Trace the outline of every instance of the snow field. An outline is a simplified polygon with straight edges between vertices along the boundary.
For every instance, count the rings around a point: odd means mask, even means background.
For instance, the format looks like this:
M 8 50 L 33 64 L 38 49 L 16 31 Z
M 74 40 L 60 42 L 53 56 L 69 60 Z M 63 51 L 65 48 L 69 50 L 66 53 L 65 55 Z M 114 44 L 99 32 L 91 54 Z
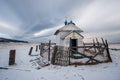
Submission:
M 29 50 L 33 45 L 34 49 L 36 44 L 34 43 L 35 44 L 18 45 L 20 46 L 13 45 L 15 46 L 9 47 L 9 44 L 7 48 L 6 47 L 4 44 L 4 47 L 1 47 L 1 44 L 0 47 L 0 54 L 3 53 L 8 53 L 9 51 L 9 49 L 13 49 L 16 48 L 17 52 L 15 53 L 19 54 L 17 56 L 19 57 L 18 62 L 16 59 L 17 64 L 13 66 L 4 66 L 12 69 L 5 70 L 3 69 L 0 69 L 0 80 L 120 80 L 120 51 L 114 51 L 110 50 L 111 55 L 113 62 L 111 63 L 105 63 L 94 65 L 80 66 L 74 67 L 76 66 L 64 66 L 50 65 L 45 67 L 38 70 L 37 71 L 36 66 L 33 66 L 31 62 L 28 61 L 37 57 L 33 57 L 29 56 L 28 55 Z M 111 45 L 108 47 L 113 48 L 120 48 L 120 45 Z M 37 52 L 34 50 L 33 49 L 33 54 L 39 54 L 39 52 Z M 1 62 L 0 65 L 3 63 L 5 62 Z M 5 49 L 2 49 L 4 48 L 5 46 Z M 23 54 L 24 52 L 24 56 Z M 5 54 L 4 56 L 6 56 Z

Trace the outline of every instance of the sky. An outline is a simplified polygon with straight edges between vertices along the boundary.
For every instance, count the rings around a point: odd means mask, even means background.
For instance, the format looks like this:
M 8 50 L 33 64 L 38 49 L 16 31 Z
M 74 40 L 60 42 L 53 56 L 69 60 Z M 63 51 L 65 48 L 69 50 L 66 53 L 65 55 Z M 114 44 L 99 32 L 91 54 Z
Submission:
M 99 38 L 103 37 L 104 38 L 110 40 L 108 41 L 120 42 L 120 36 L 119 38 L 120 32 L 120 0 L 0 0 L 0 37 L 23 40 L 40 42 L 41 41 L 48 40 L 54 37 L 54 32 L 61 27 L 65 25 L 64 24 L 65 18 L 66 16 L 68 21 L 72 20 L 76 25 L 84 31 L 85 32 L 81 33 L 86 39 L 98 37 Z

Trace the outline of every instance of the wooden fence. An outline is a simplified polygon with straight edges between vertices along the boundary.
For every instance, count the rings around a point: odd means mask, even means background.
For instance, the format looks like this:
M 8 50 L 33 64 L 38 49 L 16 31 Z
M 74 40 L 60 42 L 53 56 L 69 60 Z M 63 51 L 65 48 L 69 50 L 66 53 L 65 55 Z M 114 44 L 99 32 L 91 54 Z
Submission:
M 110 56 L 108 43 L 106 39 L 105 41 L 102 37 L 101 40 L 101 42 L 99 42 L 97 38 L 94 41 L 93 39 L 93 43 L 83 43 L 83 46 L 71 46 L 73 47 L 56 46 L 56 44 L 55 43 L 51 43 L 51 41 L 50 41 L 47 43 L 42 43 L 38 46 L 36 46 L 36 50 L 37 52 L 39 47 L 40 51 L 39 49 L 40 53 L 40 55 L 42 58 L 44 54 L 47 53 L 48 61 L 51 61 L 52 64 L 57 65 L 67 66 L 68 65 L 85 65 L 96 64 L 106 62 L 112 62 L 112 60 Z M 33 48 L 31 47 L 29 54 L 30 56 Z M 101 58 L 102 58 L 102 60 L 98 59 Z
M 62 66 L 69 65 L 85 65 L 96 64 L 106 62 L 112 62 L 112 60 L 110 56 L 109 49 L 108 45 L 107 40 L 103 40 L 103 38 L 101 38 L 101 41 L 103 42 L 100 43 L 97 38 L 96 38 L 95 42 L 93 39 L 93 43 L 84 43 L 83 46 L 71 47 L 67 48 L 62 46 L 55 46 L 54 49 L 52 56 L 51 63 L 55 65 L 64 65 Z M 98 57 L 100 57 L 104 58 L 103 60 L 99 60 Z M 87 59 L 87 60 L 83 62 L 78 60 L 84 60 L 82 59 Z M 84 49 L 82 50 L 84 51 L 79 51 L 78 49 Z M 73 58 L 76 62 L 72 62 Z M 78 48 L 76 49 L 74 48 Z M 78 56 L 75 56 L 76 55 Z
M 39 54 L 42 58 L 44 54 L 47 53 L 48 59 L 49 62 L 51 58 L 51 54 L 55 45 L 56 45 L 56 43 L 52 43 L 50 40 L 48 43 L 41 43 L 38 45 L 36 45 L 36 50 L 35 48 L 36 53 L 38 51 L 40 51 Z M 37 56 L 39 55 L 32 54 L 33 47 L 30 47 L 30 49 L 28 55 L 33 56 Z

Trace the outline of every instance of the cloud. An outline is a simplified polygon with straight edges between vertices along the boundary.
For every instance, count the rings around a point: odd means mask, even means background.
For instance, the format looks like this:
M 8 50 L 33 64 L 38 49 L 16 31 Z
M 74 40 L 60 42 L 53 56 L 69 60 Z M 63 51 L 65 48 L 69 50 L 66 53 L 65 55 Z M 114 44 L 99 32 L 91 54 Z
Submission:
M 11 39 L 12 37 L 10 35 L 6 34 L 0 33 L 0 37 L 8 38 Z
M 113 32 L 115 32 L 111 34 L 117 35 L 119 34 L 120 24 L 119 22 L 120 20 L 120 4 L 119 6 L 120 0 L 96 0 L 51 0 L 26 0 L 1 0 L 0 3 L 0 13 L 1 11 L 0 18 L 0 23 L 2 27 L 1 28 L 1 33 L 8 34 L 14 38 L 21 39 L 25 39 L 29 40 L 32 38 L 36 37 L 36 41 L 41 39 L 37 37 L 39 37 L 53 34 L 56 29 L 60 27 L 57 26 L 62 25 L 60 26 L 61 28 L 64 21 L 64 17 L 67 16 L 68 16 L 68 18 L 73 20 L 76 24 L 78 26 L 84 31 L 83 35 L 90 34 L 92 34 L 89 36 L 93 37 L 94 35 L 99 36 L 95 34 L 97 33 L 101 36 L 109 36 L 108 33 Z M 114 37 L 111 38 L 116 38 L 118 41 L 118 38 Z M 115 33 L 116 32 L 117 32 L 119 33 Z
M 96 32 L 86 33 L 84 35 L 84 41 L 87 42 L 92 42 L 94 40 L 92 39 L 98 38 L 101 42 L 101 38 L 107 39 L 109 42 L 114 42 L 112 41 L 117 42 L 119 42 L 120 40 L 120 38 L 118 37 L 120 34 L 120 30 L 116 30 L 114 31 L 110 31 L 104 32 L 100 32 L 94 33 Z
M 119 3 L 120 1 L 116 0 L 115 1 L 111 0 L 109 0 L 109 2 L 108 4 L 108 0 L 104 1 L 105 0 L 96 1 L 98 0 L 94 1 L 87 5 L 81 10 L 80 9 L 80 8 L 74 11 L 73 10 L 73 15 L 77 17 L 77 19 L 75 19 L 77 23 L 87 31 L 91 32 L 92 31 L 97 31 L 95 32 L 106 30 L 106 31 L 111 30 L 114 28 L 114 29 L 118 29 L 118 28 L 120 29 L 119 25 L 120 27 L 119 19 L 120 21 L 120 17 L 119 13 L 120 15 Z
M 85 38 L 89 38 L 92 37 L 90 38 L 94 37 L 92 38 L 99 37 L 103 37 L 110 36 L 119 35 L 120 34 L 120 30 L 116 30 L 118 31 L 113 31 L 103 32 L 93 33 L 95 32 L 87 33 L 86 33 L 83 35 L 87 37 Z
M 120 42 L 120 39 L 117 37 L 115 36 L 118 36 L 120 28 L 120 22 L 119 24 L 120 18 L 120 4 L 119 6 L 120 1 L 118 0 L 104 0 L 106 1 L 102 0 L 98 1 L 99 0 L 95 0 L 91 2 L 85 6 L 84 7 L 84 4 L 82 8 L 78 8 L 74 9 L 73 13 L 72 11 L 72 16 L 76 18 L 74 19 L 73 19 L 79 26 L 79 27 L 83 29 L 84 33 L 82 34 L 86 36 L 84 37 L 92 37 L 90 38 L 97 37 L 104 37 L 114 41 L 116 40 L 117 41 L 119 40 Z
M 35 36 L 33 37 L 37 37 L 44 36 L 53 35 L 55 31 L 61 27 L 61 25 L 56 27 L 55 27 L 42 30 L 33 34 Z
M 6 32 L 13 34 L 18 34 L 22 31 L 17 27 L 4 22 L 0 22 L 0 29 L 1 27 L 0 31 L 3 32 L 3 31 Z

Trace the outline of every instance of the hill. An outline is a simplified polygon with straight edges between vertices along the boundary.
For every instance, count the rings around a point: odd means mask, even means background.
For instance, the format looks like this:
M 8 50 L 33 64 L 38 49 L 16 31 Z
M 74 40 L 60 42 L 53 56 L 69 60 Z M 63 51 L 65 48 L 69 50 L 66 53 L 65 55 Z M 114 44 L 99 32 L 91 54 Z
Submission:
M 0 38 L 0 42 L 9 42 L 7 43 L 12 42 L 17 42 L 28 43 L 28 41 L 17 40 L 4 38 Z

